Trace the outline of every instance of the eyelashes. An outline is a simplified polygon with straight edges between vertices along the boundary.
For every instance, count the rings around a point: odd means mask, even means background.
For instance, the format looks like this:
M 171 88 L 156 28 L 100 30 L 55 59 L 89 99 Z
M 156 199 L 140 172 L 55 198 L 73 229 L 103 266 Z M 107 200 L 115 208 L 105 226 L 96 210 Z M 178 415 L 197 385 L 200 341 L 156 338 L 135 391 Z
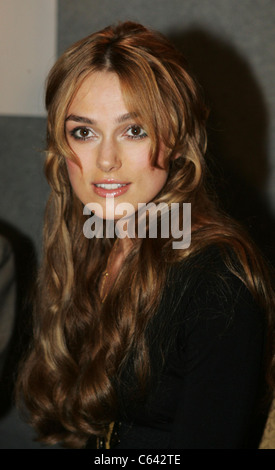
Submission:
M 69 131 L 70 136 L 76 140 L 83 141 L 91 140 L 95 140 L 98 136 L 92 129 L 86 126 L 79 126 Z M 122 133 L 122 137 L 126 137 L 128 139 L 134 140 L 138 140 L 143 139 L 147 137 L 147 133 L 145 131 L 141 126 L 135 124 L 127 127 L 127 129 Z
M 96 138 L 96 135 L 90 128 L 86 127 L 78 127 L 68 132 L 75 140 L 79 140 L 84 141 L 91 139 L 94 137 Z
M 142 139 L 146 137 L 147 137 L 147 135 L 143 128 L 140 126 L 136 125 L 132 125 L 127 129 L 126 133 L 129 138 L 134 139 Z M 129 131 L 130 132 L 134 133 L 131 135 L 129 135 Z

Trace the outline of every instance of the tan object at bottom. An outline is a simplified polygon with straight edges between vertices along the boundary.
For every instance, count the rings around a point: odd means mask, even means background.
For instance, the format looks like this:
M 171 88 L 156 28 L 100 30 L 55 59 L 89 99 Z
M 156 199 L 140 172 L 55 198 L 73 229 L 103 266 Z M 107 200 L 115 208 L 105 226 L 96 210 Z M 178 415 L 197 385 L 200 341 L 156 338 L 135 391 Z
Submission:
M 275 397 L 272 402 L 268 417 L 263 435 L 261 442 L 259 446 L 259 449 L 275 449 Z

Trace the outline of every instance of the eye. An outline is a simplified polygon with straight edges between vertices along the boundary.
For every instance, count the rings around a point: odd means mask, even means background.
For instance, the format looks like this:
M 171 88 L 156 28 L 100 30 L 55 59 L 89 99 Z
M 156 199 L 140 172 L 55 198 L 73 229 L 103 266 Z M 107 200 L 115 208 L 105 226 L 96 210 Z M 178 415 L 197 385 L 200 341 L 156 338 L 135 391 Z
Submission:
M 72 137 L 77 140 L 81 140 L 83 141 L 96 137 L 96 135 L 90 128 L 84 127 L 78 127 L 76 128 L 75 128 L 69 132 Z
M 147 135 L 145 131 L 141 126 L 137 125 L 131 125 L 127 130 L 125 133 L 126 136 L 132 139 L 141 139 L 147 137 Z

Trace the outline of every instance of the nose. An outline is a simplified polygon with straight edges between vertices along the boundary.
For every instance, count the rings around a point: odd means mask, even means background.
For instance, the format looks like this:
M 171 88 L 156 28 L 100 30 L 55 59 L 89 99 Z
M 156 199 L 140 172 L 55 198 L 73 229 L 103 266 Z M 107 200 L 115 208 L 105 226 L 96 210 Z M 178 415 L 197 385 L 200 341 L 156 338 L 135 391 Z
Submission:
M 99 169 L 105 172 L 110 172 L 119 169 L 121 166 L 121 161 L 119 155 L 118 149 L 116 143 L 111 139 L 102 139 L 98 147 L 97 160 L 96 164 Z

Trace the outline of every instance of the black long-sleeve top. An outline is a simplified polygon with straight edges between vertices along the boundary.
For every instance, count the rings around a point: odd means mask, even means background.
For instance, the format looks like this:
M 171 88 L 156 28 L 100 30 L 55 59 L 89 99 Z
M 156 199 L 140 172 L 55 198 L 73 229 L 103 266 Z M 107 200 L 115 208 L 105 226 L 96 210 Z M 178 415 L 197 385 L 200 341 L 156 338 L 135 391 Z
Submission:
M 195 257 L 188 263 L 177 264 L 171 269 L 158 311 L 149 325 L 147 336 L 150 353 L 151 379 L 148 391 L 144 398 L 140 398 L 135 387 L 135 375 L 129 360 L 118 390 L 120 401 L 118 421 L 122 424 L 114 426 L 121 441 L 112 448 L 119 449 L 221 449 L 257 448 L 259 441 L 265 416 L 261 408 L 261 399 L 264 389 L 264 372 L 265 320 L 264 315 L 243 283 L 227 269 L 217 248 L 211 247 Z

